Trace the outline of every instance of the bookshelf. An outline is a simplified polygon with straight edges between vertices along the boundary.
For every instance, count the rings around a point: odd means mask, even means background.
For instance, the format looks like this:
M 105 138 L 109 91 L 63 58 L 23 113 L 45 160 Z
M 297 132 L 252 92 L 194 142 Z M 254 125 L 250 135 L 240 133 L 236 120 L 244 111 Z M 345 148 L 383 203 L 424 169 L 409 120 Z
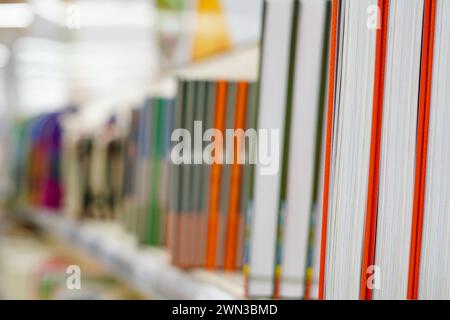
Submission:
M 71 246 L 87 254 L 119 280 L 127 284 L 145 297 L 164 299 L 181 299 L 231 300 L 244 298 L 244 283 L 243 276 L 236 272 L 220 272 L 195 269 L 191 270 L 183 270 L 170 264 L 168 253 L 163 248 L 138 247 L 131 236 L 125 233 L 117 223 L 92 221 L 80 223 L 73 221 L 54 212 L 47 212 L 43 210 L 25 208 L 20 210 L 19 215 L 20 219 L 29 223 L 40 229 L 65 245 Z

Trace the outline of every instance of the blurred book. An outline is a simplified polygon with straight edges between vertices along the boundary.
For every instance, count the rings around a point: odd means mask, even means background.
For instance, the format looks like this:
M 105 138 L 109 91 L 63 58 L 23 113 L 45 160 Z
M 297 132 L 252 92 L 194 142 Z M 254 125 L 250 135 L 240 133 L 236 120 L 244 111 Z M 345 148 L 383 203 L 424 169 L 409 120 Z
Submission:
M 319 184 L 322 154 L 322 134 L 326 84 L 329 24 L 329 1 L 264 1 L 263 39 L 262 43 L 258 115 L 257 126 L 259 130 L 269 130 L 272 153 L 276 158 L 271 160 L 276 166 L 268 169 L 266 163 L 259 162 L 255 169 L 253 187 L 249 208 L 246 262 L 244 269 L 247 281 L 246 286 L 247 294 L 251 297 L 311 298 L 310 285 L 318 277 L 314 273 L 314 256 L 318 254 L 314 233 L 318 231 L 317 226 L 319 202 Z
M 448 210 L 444 208 L 447 186 L 446 153 L 449 147 L 444 123 L 448 122 L 448 109 L 443 94 L 448 91 L 447 76 L 440 72 L 447 66 L 448 39 L 442 36 L 450 27 L 443 17 L 450 9 L 446 1 L 406 0 L 376 2 L 377 1 L 334 1 L 333 8 L 328 116 L 327 155 L 325 165 L 323 227 L 320 296 L 327 299 L 407 299 L 448 297 L 448 281 L 443 272 L 448 260 L 444 247 L 448 234 L 448 219 L 443 217 Z M 374 10 L 373 25 L 366 20 L 367 7 Z M 361 23 L 367 23 L 367 28 L 361 29 Z

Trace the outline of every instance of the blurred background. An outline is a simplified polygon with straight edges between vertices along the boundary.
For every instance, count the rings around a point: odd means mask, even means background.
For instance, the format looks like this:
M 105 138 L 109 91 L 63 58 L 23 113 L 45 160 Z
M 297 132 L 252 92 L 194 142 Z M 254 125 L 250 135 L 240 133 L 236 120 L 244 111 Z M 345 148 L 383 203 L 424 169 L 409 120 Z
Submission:
M 0 6 L 0 113 L 2 117 L 25 113 L 36 113 L 59 108 L 70 103 L 82 103 L 96 99 L 112 99 L 114 95 L 132 91 L 145 90 L 151 82 L 170 69 L 226 51 L 256 43 L 259 39 L 261 7 L 261 0 L 127 0 L 73 0 L 49 0 L 7 1 L 1 0 Z
M 16 120 L 73 107 L 83 111 L 87 120 L 100 123 L 114 111 L 129 108 L 129 101 L 147 95 L 151 88 L 167 82 L 172 85 L 173 73 L 180 68 L 225 54 L 257 45 L 260 37 L 262 1 L 258 0 L 34 0 L 25 1 L 0 0 L 0 211 L 0 298 L 16 299 L 89 298 L 135 298 L 144 296 L 130 287 L 128 281 L 119 281 L 90 259 L 72 249 L 63 247 L 46 234 L 38 231 L 32 224 L 16 225 L 5 219 L 8 207 L 5 203 L 14 183 L 10 170 L 8 127 Z M 61 279 L 67 279 L 67 265 L 83 265 L 84 291 L 67 291 Z

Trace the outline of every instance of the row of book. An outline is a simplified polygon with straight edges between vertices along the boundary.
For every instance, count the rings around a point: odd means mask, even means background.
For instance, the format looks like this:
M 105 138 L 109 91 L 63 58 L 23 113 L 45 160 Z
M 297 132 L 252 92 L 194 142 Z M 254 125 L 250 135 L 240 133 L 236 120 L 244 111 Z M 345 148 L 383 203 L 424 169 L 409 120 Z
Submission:
M 446 18 L 450 12 L 450 3 L 444 0 L 350 1 L 333 1 L 333 7 L 329 75 L 327 149 L 325 167 L 323 225 L 320 296 L 327 299 L 450 299 L 449 262 L 449 163 L 448 158 L 450 143 L 448 131 L 450 82 L 448 77 L 450 38 L 450 24 Z M 367 21 L 368 7 L 378 10 L 375 28 L 362 28 Z
M 236 161 L 242 152 L 249 156 L 250 146 L 245 147 L 245 135 L 225 140 L 226 129 L 244 129 L 255 128 L 257 84 L 250 81 L 224 81 L 181 79 L 178 84 L 177 98 L 147 98 L 124 119 L 113 117 L 93 132 L 74 127 L 72 123 L 80 120 L 75 115 L 67 111 L 42 115 L 15 124 L 15 168 L 17 199 L 22 204 L 61 213 L 73 219 L 93 219 L 116 220 L 135 236 L 139 244 L 156 245 L 167 245 L 174 264 L 182 268 L 201 267 L 233 270 L 242 269 L 246 210 L 251 180 L 251 166 L 248 160 L 240 165 Z M 179 136 L 181 149 L 176 150 L 175 129 L 188 131 L 188 136 Z M 206 136 L 213 129 L 223 135 L 220 139 L 214 135 Z M 181 161 L 171 158 L 171 154 L 180 156 Z
M 272 174 L 266 175 L 260 173 L 265 163 L 258 163 L 255 172 L 254 189 L 251 195 L 251 206 L 247 256 L 244 270 L 247 280 L 247 291 L 250 296 L 299 298 L 316 298 L 318 293 L 318 251 L 320 240 L 320 233 L 317 227 L 320 223 L 320 189 L 321 165 L 323 156 L 322 139 L 326 90 L 330 5 L 328 1 L 265 1 L 264 10 L 261 52 L 258 129 L 278 130 L 280 134 L 279 142 L 270 147 L 279 149 L 272 160 L 279 164 L 279 169 Z
M 188 136 L 180 137 L 180 146 L 183 150 L 174 148 L 172 156 L 180 154 L 182 158 L 179 165 L 172 157 L 171 172 L 169 211 L 170 248 L 173 260 L 178 265 L 189 267 L 194 266 L 205 266 L 210 269 L 219 268 L 234 270 L 242 267 L 246 209 L 250 187 L 251 165 L 249 161 L 250 145 L 245 143 L 244 130 L 255 128 L 256 114 L 256 84 L 248 81 L 201 81 L 184 79 L 179 82 L 176 104 L 174 129 L 189 132 Z M 243 135 L 233 134 L 230 140 L 227 132 L 230 128 Z M 237 162 L 241 155 L 247 156 L 242 163 Z
M 37 117 L 22 124 L 20 149 L 21 177 L 27 194 L 37 195 L 24 197 L 28 205 L 54 209 L 76 218 L 116 219 L 143 244 L 167 246 L 174 264 L 183 268 L 202 267 L 209 269 L 244 270 L 247 297 L 299 298 L 316 296 L 318 235 L 317 230 L 319 211 L 323 120 L 330 7 L 327 1 L 267 1 L 264 6 L 264 31 L 260 62 L 260 82 L 255 76 L 259 55 L 252 53 L 226 60 L 221 66 L 213 61 L 202 67 L 181 72 L 175 97 L 170 99 L 151 97 L 131 111 L 127 122 L 116 117 L 94 132 L 73 131 L 67 124 L 68 112 Z M 59 162 L 58 201 L 50 205 L 40 193 L 47 192 L 25 168 L 33 168 L 43 180 L 52 175 L 48 168 L 52 158 L 47 156 L 36 162 L 33 155 L 36 150 L 38 154 L 57 153 Z M 50 118 L 55 129 L 50 136 L 40 133 L 40 119 Z M 41 149 L 47 140 L 58 140 L 52 144 L 52 150 Z
M 142 244 L 161 245 L 166 243 L 166 212 L 169 194 L 168 159 L 171 133 L 173 124 L 174 99 L 159 97 L 148 97 L 142 102 L 142 106 L 134 108 L 123 120 L 114 116 L 93 133 L 88 134 L 82 129 L 71 130 L 72 126 L 68 124 L 64 133 L 63 154 L 63 161 L 65 200 L 63 204 L 66 215 L 76 218 L 94 218 L 120 221 L 124 227 L 135 235 L 138 242 Z M 77 118 L 69 122 L 77 122 Z
M 277 175 L 265 176 L 256 175 L 252 203 L 248 274 L 249 295 L 290 296 L 286 292 L 300 284 L 305 285 L 305 295 L 324 299 L 450 299 L 449 264 L 449 160 L 450 141 L 448 131 L 450 82 L 448 76 L 450 41 L 450 24 L 445 18 L 450 12 L 450 4 L 444 0 L 397 0 L 271 1 L 265 1 L 264 30 L 263 34 L 258 128 L 267 127 L 280 129 L 285 132 L 280 154 L 282 169 Z M 319 112 L 305 124 L 306 114 L 296 119 L 296 112 L 310 112 L 325 106 L 323 128 Z M 306 166 L 314 153 L 311 148 L 315 141 L 318 145 L 315 159 Z M 314 226 L 308 230 L 315 235 L 316 241 L 307 240 L 308 224 Z M 312 284 L 309 272 L 300 271 L 299 265 L 313 271 Z M 311 130 L 311 124 L 315 124 L 315 134 L 305 134 L 305 130 Z M 317 292 L 313 288 L 316 275 L 319 275 Z M 290 269 L 296 256 L 301 263 Z M 307 193 L 308 181 L 314 186 Z M 302 206 L 310 208 L 302 214 Z M 303 149 L 308 141 L 310 149 Z M 304 254 L 307 249 L 312 255 Z
M 266 0 L 264 6 L 259 81 L 251 77 L 233 77 L 235 70 L 186 72 L 179 78 L 176 96 L 172 99 L 149 98 L 143 107 L 134 110 L 126 129 L 108 129 L 105 142 L 81 144 L 83 150 L 99 144 L 109 155 L 96 156 L 92 148 L 90 163 L 104 163 L 86 171 L 85 181 L 99 180 L 118 200 L 103 200 L 110 204 L 111 217 L 120 220 L 142 243 L 167 246 L 174 264 L 184 268 L 199 267 L 233 270 L 243 268 L 248 297 L 351 299 L 409 299 L 450 298 L 450 284 L 448 280 L 450 223 L 448 202 L 450 138 L 447 125 L 450 115 L 448 106 L 449 78 L 450 23 L 445 18 L 450 12 L 450 4 L 445 0 L 317 0 Z M 32 205 L 61 206 L 64 186 L 56 187 L 55 181 L 60 175 L 55 162 L 60 161 L 61 134 L 53 113 L 28 122 L 27 163 L 24 167 L 28 200 Z M 111 141 L 120 141 L 122 157 L 105 165 L 115 152 Z M 230 62 L 227 69 L 242 68 L 247 64 Z M 234 133 L 242 131 L 223 144 L 230 129 Z M 251 128 L 255 134 L 256 148 L 252 148 Z M 105 139 L 97 132 L 91 139 Z M 212 62 L 207 69 L 217 69 Z
M 174 108 L 174 98 L 159 98 L 145 99 L 143 108 L 132 110 L 131 121 L 128 132 L 124 140 L 124 153 L 122 195 L 122 204 L 120 218 L 127 229 L 136 234 L 139 242 L 152 245 L 161 245 L 166 243 L 167 217 L 167 209 L 170 190 L 168 188 L 169 174 L 168 169 L 170 146 L 170 139 L 173 126 Z
M 96 136 L 74 130 L 71 125 L 67 124 L 70 114 L 61 114 L 59 120 L 62 127 L 62 141 L 61 145 L 62 151 L 61 164 L 62 176 L 60 181 L 63 192 L 61 206 L 64 210 L 64 214 L 74 219 L 92 218 L 105 219 L 115 219 L 119 214 L 121 210 L 122 185 L 123 177 L 123 138 L 116 119 L 112 117 L 96 132 Z
M 61 206 L 63 187 L 62 189 L 61 174 L 62 128 L 59 118 L 61 113 L 50 113 L 41 115 L 16 123 L 13 127 L 12 141 L 15 146 L 11 155 L 13 167 L 11 171 L 12 175 L 12 180 L 15 181 L 14 194 L 18 201 L 27 203 L 32 206 L 45 207 L 51 209 L 59 209 Z

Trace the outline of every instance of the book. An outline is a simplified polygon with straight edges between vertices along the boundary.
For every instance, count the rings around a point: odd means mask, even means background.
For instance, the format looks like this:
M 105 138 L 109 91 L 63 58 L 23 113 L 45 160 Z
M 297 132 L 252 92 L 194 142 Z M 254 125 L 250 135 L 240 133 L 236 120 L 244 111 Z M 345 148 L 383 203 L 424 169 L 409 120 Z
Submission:
M 180 69 L 177 73 L 179 86 L 176 101 L 177 106 L 176 117 L 183 113 L 183 125 L 177 128 L 184 129 L 192 140 L 186 153 L 185 161 L 175 165 L 171 164 L 171 175 L 178 175 L 182 171 L 181 189 L 175 191 L 183 194 L 179 215 L 170 215 L 177 217 L 178 222 L 169 224 L 169 233 L 172 234 L 170 250 L 174 258 L 179 256 L 176 252 L 186 256 L 182 259 L 171 259 L 175 265 L 187 268 L 201 266 L 209 269 L 224 268 L 227 254 L 229 261 L 237 259 L 238 251 L 243 251 L 243 229 L 241 233 L 241 243 L 237 242 L 238 230 L 234 231 L 227 235 L 227 230 L 235 230 L 236 226 L 229 228 L 229 224 L 234 225 L 235 221 L 229 222 L 231 192 L 241 192 L 241 178 L 235 179 L 232 184 L 232 153 L 227 150 L 233 147 L 226 142 L 226 130 L 235 130 L 236 112 L 238 101 L 237 85 L 251 86 L 257 77 L 258 51 L 256 47 L 251 48 L 221 56 Z M 229 263 L 228 270 L 234 270 L 243 263 Z M 239 104 L 245 104 L 245 109 L 250 102 L 246 95 Z M 178 143 L 172 144 L 172 153 L 183 140 L 178 137 Z M 235 195 L 233 201 L 236 208 L 239 201 Z M 221 141 L 216 141 L 216 133 L 220 133 Z M 176 178 L 171 178 L 171 185 L 175 186 Z M 179 148 L 174 152 L 183 158 Z M 245 219 L 243 214 L 240 220 L 242 225 Z M 227 251 L 227 243 L 233 243 Z M 232 215 L 237 216 L 234 209 Z M 186 229 L 195 231 L 182 231 Z
M 414 214 L 414 194 L 415 184 L 419 182 L 415 177 L 418 163 L 416 159 L 420 148 L 416 137 L 420 135 L 419 115 L 421 107 L 420 96 L 422 78 L 421 77 L 422 54 L 424 49 L 423 37 L 428 31 L 424 31 L 425 13 L 424 1 L 407 2 L 403 1 L 389 4 L 386 45 L 389 51 L 386 56 L 383 100 L 380 147 L 380 153 L 378 197 L 373 200 L 377 202 L 376 219 L 376 243 L 374 263 L 369 261 L 366 269 L 369 277 L 373 274 L 370 270 L 372 263 L 381 272 L 379 281 L 372 291 L 372 299 L 408 299 L 408 279 L 410 264 L 412 228 L 412 222 Z M 366 298 L 370 298 L 370 292 L 366 292 Z M 369 290 L 371 285 L 370 278 L 368 284 Z M 398 39 L 402 39 L 401 45 Z
M 119 219 L 126 230 L 131 231 L 133 228 L 132 212 L 135 193 L 135 164 L 137 153 L 137 133 L 140 108 L 133 108 L 130 113 L 126 130 L 124 145 L 124 167 L 123 171 L 124 175 L 123 179 L 122 202 L 122 208 L 120 216 L 119 214 Z
M 249 83 L 245 82 L 238 82 L 236 85 L 236 91 L 235 111 L 233 145 L 232 150 L 228 150 L 232 159 L 232 164 L 230 170 L 230 192 L 226 225 L 226 233 L 224 249 L 224 268 L 227 270 L 234 270 L 241 265 L 239 262 L 241 256 L 239 248 L 243 242 L 240 231 L 244 222 L 243 216 L 241 210 L 241 194 L 246 195 L 246 187 L 248 190 L 248 185 L 244 185 L 242 179 L 244 166 L 248 160 L 245 157 L 245 137 L 246 123 L 247 107 L 252 107 L 252 105 L 248 105 L 249 95 Z
M 0 119 L 0 144 L 4 151 L 0 155 L 0 208 L 4 202 L 11 194 L 11 176 L 8 171 L 11 166 L 12 157 L 11 154 L 11 147 L 12 140 L 10 124 Z
M 284 183 L 286 189 L 284 203 L 280 209 L 285 211 L 280 228 L 282 231 L 278 266 L 280 274 L 275 281 L 279 281 L 279 290 L 275 295 L 287 298 L 306 298 L 307 271 L 312 265 L 314 242 L 312 235 L 318 228 L 314 221 L 316 215 L 314 211 L 319 200 L 318 193 L 319 187 L 318 183 L 322 151 L 323 116 L 325 101 L 325 88 L 327 76 L 327 65 L 330 1 L 299 1 L 298 10 L 298 20 L 295 44 L 294 72 L 292 82 L 292 122 L 286 147 L 290 150 L 284 166 L 287 171 Z
M 170 162 L 170 183 L 169 188 L 171 196 L 170 197 L 168 209 L 168 247 L 171 254 L 171 262 L 176 265 L 181 265 L 181 258 L 179 238 L 180 234 L 181 197 L 182 183 L 182 166 L 174 163 L 175 162 Z M 177 87 L 177 93 L 173 121 L 173 127 L 174 131 L 183 127 L 184 107 L 184 100 L 186 95 L 187 83 L 179 79 Z M 171 148 L 172 152 L 175 144 L 172 138 Z
M 63 132 L 61 120 L 62 113 L 55 112 L 32 117 L 19 122 L 15 137 L 14 150 L 15 166 L 14 170 L 15 186 L 14 198 L 22 205 L 33 206 L 55 212 L 61 209 L 64 191 L 62 180 L 61 168 Z
M 223 162 L 223 150 L 219 150 L 219 145 L 214 154 L 215 162 L 211 165 L 210 188 L 211 188 L 209 198 L 208 220 L 205 264 L 206 268 L 212 269 L 216 267 L 217 259 L 217 253 L 220 212 L 220 191 L 222 175 L 222 166 L 219 162 Z M 227 95 L 228 85 L 226 81 L 217 82 L 216 92 L 214 128 L 219 131 L 222 135 L 225 131 L 226 97 Z
M 171 136 L 173 128 L 174 106 L 174 98 L 164 98 L 164 106 L 163 110 L 164 116 L 164 124 L 162 128 L 162 155 L 160 163 L 161 163 L 161 173 L 159 193 L 159 203 L 161 219 L 160 220 L 160 244 L 166 245 L 168 241 L 168 219 L 167 212 L 169 207 L 170 193 L 173 191 L 169 189 L 170 183 L 170 158 Z
M 272 155 L 275 155 L 275 159 L 271 159 L 272 163 L 280 165 L 275 168 L 267 168 L 259 161 L 255 168 L 253 197 L 249 206 L 251 226 L 249 232 L 249 241 L 246 247 L 249 251 L 246 255 L 247 259 L 245 268 L 247 285 L 246 295 L 250 296 L 271 297 L 274 293 L 274 287 L 278 220 L 281 180 L 281 166 L 283 151 L 281 140 L 285 130 L 288 77 L 291 66 L 289 57 L 291 48 L 291 35 L 294 28 L 294 22 L 297 12 L 294 1 L 264 1 L 264 16 L 261 55 L 258 116 L 257 126 L 259 130 L 266 130 L 268 134 L 275 133 L 275 139 L 271 139 Z M 278 58 L 279 63 L 271 63 L 274 56 Z
M 248 90 L 251 84 L 248 80 L 215 80 L 199 77 L 193 73 L 180 77 L 179 88 L 185 93 L 177 95 L 178 112 L 183 114 L 183 119 L 178 119 L 185 136 L 175 133 L 175 139 L 179 142 L 172 147 L 172 156 L 181 156 L 179 160 L 173 159 L 170 168 L 171 181 L 169 189 L 181 194 L 181 198 L 173 196 L 170 213 L 178 202 L 179 210 L 178 214 L 171 214 L 172 224 L 168 226 L 171 237 L 170 251 L 173 257 L 172 261 L 175 265 L 185 268 L 200 266 L 213 269 L 220 268 L 235 270 L 242 265 L 244 215 L 239 212 L 241 205 L 242 180 L 239 174 L 233 177 L 233 167 L 241 168 L 245 163 L 238 163 L 237 158 L 244 144 L 235 144 L 234 131 L 238 117 L 241 133 L 246 127 L 245 117 L 247 113 L 247 107 L 253 109 L 254 99 L 250 100 Z M 231 136 L 227 138 L 227 130 L 231 130 Z M 235 111 L 240 108 L 240 115 Z M 218 131 L 220 137 L 215 136 Z M 230 209 L 230 202 L 234 207 Z
M 162 209 L 158 194 L 161 183 L 161 174 L 162 168 L 161 163 L 163 156 L 163 147 L 162 145 L 165 139 L 163 135 L 163 130 L 165 106 L 163 99 L 156 98 L 153 102 L 153 108 L 152 131 L 150 134 L 151 145 L 150 143 L 150 153 L 150 178 L 151 182 L 149 200 L 149 228 L 147 242 L 151 245 L 156 245 L 160 244 L 161 234 L 161 213 Z
M 204 217 L 203 198 L 207 190 L 203 184 L 205 182 L 203 176 L 205 173 L 205 166 L 201 160 L 203 155 L 203 142 L 194 141 L 193 152 L 193 171 L 192 188 L 193 192 L 192 203 L 192 221 L 191 225 L 192 241 L 190 264 L 193 266 L 204 266 L 204 244 L 205 240 Z M 208 81 L 197 81 L 197 95 L 195 103 L 194 122 L 194 128 L 193 130 L 194 136 L 200 125 L 207 121 L 206 117 L 207 117 L 206 109 L 211 107 L 208 103 Z
M 424 123 L 421 116 L 427 108 L 425 97 L 428 74 L 426 62 L 429 49 L 428 40 L 430 36 L 430 1 L 333 1 L 333 7 L 330 58 L 326 150 L 324 177 L 321 259 L 319 290 L 320 299 L 403 299 L 412 298 L 410 291 L 411 260 L 415 251 L 415 228 L 417 216 L 416 202 L 420 200 L 420 170 L 423 159 L 422 151 Z M 367 21 L 367 8 L 375 8 L 374 27 Z M 361 29 L 361 23 L 366 23 L 367 28 Z
M 249 260 L 247 259 L 251 221 L 250 211 L 250 203 L 252 198 L 253 192 L 254 172 L 256 152 L 256 145 L 246 144 L 245 149 L 240 151 L 244 153 L 246 161 L 242 168 L 240 203 L 238 221 L 238 239 L 235 263 L 238 268 L 242 268 L 245 274 L 245 262 Z M 247 96 L 247 101 L 245 121 L 245 129 L 257 129 L 257 125 L 258 105 L 257 101 L 258 97 L 258 83 L 253 83 L 249 85 Z
M 227 236 L 227 224 L 229 217 L 230 209 L 230 200 L 233 186 L 232 185 L 232 167 L 234 163 L 234 144 L 229 144 L 229 140 L 226 137 L 226 143 L 224 144 L 222 158 L 223 156 L 223 163 L 221 166 L 221 173 L 219 190 L 220 190 L 216 239 L 216 253 L 215 264 L 217 268 L 225 268 L 225 255 Z M 235 119 L 237 115 L 236 109 L 237 85 L 235 81 L 227 83 L 227 96 L 225 102 L 226 106 L 224 111 L 225 115 L 223 136 L 228 137 L 228 129 L 235 129 Z
M 420 117 L 423 122 L 423 143 L 422 158 L 421 185 L 417 207 L 417 216 L 413 225 L 412 247 L 415 242 L 415 251 L 411 258 L 410 284 L 409 289 L 410 299 L 449 299 L 448 280 L 445 272 L 448 262 L 447 241 L 449 233 L 447 197 L 448 183 L 448 152 L 450 145 L 448 139 L 448 128 L 447 124 L 449 117 L 448 107 L 446 101 L 449 83 L 445 71 L 449 63 L 448 54 L 449 42 L 446 36 L 450 29 L 450 25 L 445 17 L 450 11 L 449 3 L 445 1 L 426 1 L 424 11 L 428 19 L 424 24 L 425 31 L 429 27 L 429 35 L 423 44 L 428 47 L 428 56 L 424 58 L 426 66 L 421 70 L 425 70 L 428 79 L 426 89 L 421 97 L 424 107 Z
M 355 299 L 359 298 L 363 244 L 363 235 L 367 193 L 371 137 L 371 113 L 373 106 L 374 86 L 375 62 L 377 39 L 377 32 L 368 28 L 360 29 L 368 5 L 376 5 L 375 1 L 342 2 L 334 1 L 333 6 L 329 80 L 326 153 L 324 184 L 323 225 L 321 247 L 321 264 L 319 290 L 320 298 L 332 298 Z M 350 103 L 340 103 L 348 109 L 347 113 L 332 113 L 339 101 L 351 101 L 359 106 L 350 110 Z M 345 173 L 338 174 L 338 170 L 343 170 L 342 166 L 332 165 L 331 160 L 339 155 L 353 157 L 339 163 L 347 166 Z M 356 29 L 361 30 L 356 37 L 345 36 L 343 29 L 343 14 L 349 17 L 347 34 Z M 347 52 L 353 64 L 345 64 L 352 67 L 347 77 L 341 77 L 346 71 L 342 65 L 346 60 L 339 56 Z M 348 142 L 338 155 L 337 142 L 352 139 L 356 140 L 352 144 Z M 333 228 L 349 226 L 349 230 L 336 232 Z M 335 186 L 339 186 L 343 190 L 350 190 L 344 194 L 337 193 Z M 339 123 L 333 126 L 334 114 L 339 114 Z M 334 181 L 332 177 L 341 178 L 346 181 Z M 333 208 L 333 202 L 342 207 Z M 328 217 L 336 220 L 333 224 Z M 364 50 L 356 50 L 356 45 Z M 343 134 L 337 133 L 340 127 Z M 354 50 L 344 51 L 347 47 Z M 338 202 L 338 194 L 342 200 Z M 333 246 L 334 250 L 327 251 Z M 356 163 L 350 167 L 349 163 Z M 361 152 L 355 152 L 359 148 Z

